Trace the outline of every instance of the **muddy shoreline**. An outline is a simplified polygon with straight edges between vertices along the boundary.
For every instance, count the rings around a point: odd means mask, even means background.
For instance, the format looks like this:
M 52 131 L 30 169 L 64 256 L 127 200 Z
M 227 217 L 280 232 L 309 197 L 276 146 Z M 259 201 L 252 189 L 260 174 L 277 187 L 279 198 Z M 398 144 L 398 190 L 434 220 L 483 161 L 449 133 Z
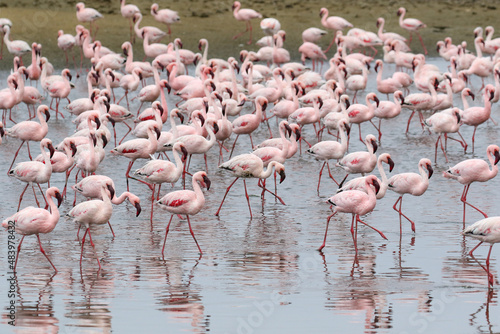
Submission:
M 466 40 L 472 50 L 473 29 L 477 26 L 495 25 L 499 13 L 500 1 L 419 1 L 415 2 L 405 1 L 358 1 L 350 2 L 344 1 L 332 4 L 317 0 L 302 2 L 296 0 L 276 1 L 262 0 L 252 2 L 242 2 L 242 7 L 250 7 L 262 13 L 264 17 L 274 17 L 280 20 L 283 29 L 287 31 L 285 46 L 289 51 L 293 60 L 298 60 L 300 56 L 297 50 L 301 43 L 301 32 L 310 27 L 322 28 L 319 13 L 320 7 L 327 7 L 332 15 L 342 16 L 359 28 L 376 31 L 376 20 L 379 16 L 386 18 L 386 31 L 392 31 L 407 35 L 398 25 L 397 9 L 404 5 L 408 10 L 407 16 L 421 19 L 428 27 L 420 31 L 431 56 L 436 56 L 435 43 L 450 35 L 455 43 Z M 258 46 L 245 44 L 248 34 L 237 40 L 231 40 L 234 34 L 244 29 L 244 24 L 233 19 L 231 8 L 232 0 L 206 2 L 199 0 L 190 0 L 187 7 L 180 0 L 175 0 L 169 3 L 169 8 L 178 11 L 182 22 L 172 26 L 172 38 L 181 37 L 184 47 L 197 52 L 197 45 L 200 38 L 207 38 L 210 43 L 209 57 L 227 57 L 237 55 L 241 49 L 257 50 Z M 44 45 L 43 52 L 58 68 L 64 65 L 63 53 L 57 47 L 57 31 L 61 29 L 72 34 L 77 23 L 74 6 L 77 1 L 32 1 L 20 0 L 13 4 L 3 1 L 0 5 L 0 17 L 8 17 L 13 21 L 12 38 L 22 39 L 30 43 L 35 41 Z M 109 1 L 86 1 L 86 5 L 97 9 L 106 17 L 99 22 L 98 38 L 105 45 L 118 52 L 123 41 L 128 40 L 129 34 L 128 22 L 121 17 L 119 0 Z M 154 25 L 166 31 L 166 27 L 155 21 L 150 14 L 151 1 L 133 1 L 145 16 L 141 25 Z M 6 54 L 0 64 L 0 69 L 10 69 L 12 56 Z M 140 39 L 133 48 L 137 59 L 142 59 L 143 53 Z M 253 23 L 255 40 L 263 36 L 256 19 Z M 330 33 L 319 42 L 325 47 L 329 44 L 333 35 Z M 416 53 L 421 51 L 421 46 L 414 40 L 411 46 Z M 166 43 L 170 41 L 166 38 L 161 41 Z M 334 55 L 332 50 L 328 56 Z M 166 5 L 160 3 L 160 8 Z

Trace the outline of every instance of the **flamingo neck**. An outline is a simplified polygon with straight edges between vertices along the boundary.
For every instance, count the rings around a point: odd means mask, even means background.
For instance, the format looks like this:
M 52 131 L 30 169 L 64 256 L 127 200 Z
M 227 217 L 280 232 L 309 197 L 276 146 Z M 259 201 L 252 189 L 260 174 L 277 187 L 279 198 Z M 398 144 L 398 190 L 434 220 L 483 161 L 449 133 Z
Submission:
M 117 205 L 122 203 L 127 199 L 128 199 L 131 194 L 130 192 L 124 192 L 118 197 L 115 195 L 111 201 L 111 203 L 115 204 Z
M 173 149 L 172 151 L 174 158 L 174 159 L 176 166 L 176 174 L 179 175 L 182 173 L 183 169 L 183 165 L 182 160 L 179 154 L 176 149 Z
M 272 161 L 267 167 L 267 169 L 262 171 L 258 177 L 258 178 L 262 179 L 266 179 L 272 174 L 273 170 L 277 163 L 276 161 Z
M 205 201 L 204 195 L 198 182 L 201 181 L 199 178 L 199 177 L 194 178 L 193 176 L 192 183 L 193 191 L 195 192 L 196 196 L 196 201 L 202 206 L 204 205 Z
M 59 220 L 60 216 L 60 214 L 57 205 L 54 203 L 52 194 L 46 194 L 47 202 L 49 204 L 50 210 L 50 221 L 52 228 L 53 229 Z

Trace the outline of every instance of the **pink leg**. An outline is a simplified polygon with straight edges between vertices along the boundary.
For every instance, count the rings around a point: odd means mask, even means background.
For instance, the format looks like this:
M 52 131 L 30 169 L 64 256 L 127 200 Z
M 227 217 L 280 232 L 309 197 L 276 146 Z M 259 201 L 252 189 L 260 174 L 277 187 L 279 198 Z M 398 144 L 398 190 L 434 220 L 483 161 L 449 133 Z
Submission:
M 326 162 L 330 178 L 337 184 L 338 187 L 339 184 L 335 179 L 331 173 L 331 170 L 329 166 L 329 162 L 328 161 Z
M 428 52 L 424 44 L 423 40 L 421 36 L 417 31 L 416 33 L 419 39 L 424 50 L 425 55 L 429 54 L 428 53 Z
M 230 153 L 229 159 L 231 159 L 236 143 L 239 137 L 239 135 L 236 136 L 238 137 L 236 137 L 234 143 L 233 141 L 233 145 Z
M 198 243 L 196 237 L 195 239 L 194 233 L 191 226 L 190 222 L 189 215 L 186 215 L 188 222 L 189 229 L 192 236 L 199 250 L 201 256 L 203 253 Z
M 415 111 L 412 111 L 412 112 L 408 120 L 407 125 L 407 126 L 405 134 L 407 134 L 408 133 L 411 120 L 413 118 Z
M 11 170 L 14 163 L 16 159 L 21 148 L 25 142 L 26 141 L 22 141 L 22 142 L 15 154 L 14 158 L 7 172 L 7 176 L 8 175 L 10 170 Z
M 266 191 L 273 195 L 273 196 L 281 202 L 281 204 L 286 205 L 285 203 L 280 196 L 278 196 L 274 191 L 274 193 L 265 187 L 265 183 L 263 185 L 259 184 L 259 186 L 263 188 L 263 194 Z M 263 181 L 265 182 L 265 180 Z
M 358 221 L 370 228 L 379 233 L 381 237 L 387 240 L 387 238 L 382 232 L 368 224 L 363 221 L 359 218 L 359 215 L 357 215 L 357 221 Z
M 249 209 L 250 214 L 250 218 L 253 218 L 250 204 L 248 192 L 247 191 L 246 182 L 247 181 L 243 180 L 244 186 L 245 194 L 247 201 Z
M 113 230 L 112 226 L 108 220 L 108 225 L 112 233 L 114 239 L 115 235 L 115 234 Z
M 463 195 L 462 196 L 461 200 L 464 204 L 464 223 L 465 221 L 465 204 L 466 204 L 475 209 L 480 213 L 486 218 L 488 218 L 487 214 L 482 211 L 476 207 L 466 201 L 467 194 L 470 186 L 470 184 L 466 186 L 465 186 Z
M 327 234 L 329 225 L 331 219 L 336 213 L 337 212 L 333 212 L 332 214 L 328 216 L 327 221 L 325 233 L 324 238 L 323 244 L 318 248 L 318 251 L 323 251 L 321 250 L 325 247 L 326 243 Z
M 164 240 L 164 244 L 162 250 L 162 255 L 164 258 L 164 250 L 169 229 L 172 219 L 174 215 L 171 215 L 171 217 L 167 226 Z
M 23 196 L 29 185 L 29 183 L 28 183 L 21 194 L 19 200 L 18 208 L 17 211 L 19 211 Z
M 96 256 L 97 262 L 99 266 L 99 267 L 98 271 L 102 269 L 99 258 L 98 259 L 97 253 L 95 249 L 95 246 L 92 240 L 91 234 L 89 228 L 87 228 L 88 233 L 89 237 L 89 240 L 92 247 Z
M 56 268 L 45 252 L 43 248 L 38 234 L 37 233 L 38 243 L 39 241 L 40 250 L 42 253 L 46 258 L 52 266 L 54 269 L 56 273 L 57 271 L 57 269 Z
M 125 121 L 121 122 L 126 125 L 128 128 L 129 129 L 120 141 L 119 144 L 123 143 L 122 142 L 125 138 L 132 130 L 132 129 Z
M 224 202 L 229 191 L 234 184 L 238 179 L 238 176 L 229 186 L 226 191 L 226 192 L 218 209 L 216 213 L 214 214 L 217 216 L 219 216 L 220 211 Z
M 318 183 L 317 190 L 317 191 L 319 195 L 320 181 L 321 183 L 322 172 L 327 162 L 325 161 L 322 166 L 319 173 Z
M 16 270 L 18 259 L 20 252 L 22 243 L 24 239 L 25 235 L 23 235 L 21 239 L 17 248 L 17 252 L 16 257 L 14 268 L 14 272 L 16 272 Z
M 82 238 L 81 254 L 80 261 L 80 268 L 82 265 L 83 252 L 85 240 L 87 234 L 89 230 L 89 229 L 88 227 L 85 231 L 85 232 Z M 79 230 L 78 231 L 79 233 Z
M 490 273 L 489 268 L 489 260 L 493 244 L 491 244 L 486 262 L 486 267 L 480 263 L 477 259 L 473 254 L 473 252 L 484 242 L 479 242 L 469 253 L 469 254 L 482 268 L 482 269 L 486 271 L 488 275 L 488 282 L 489 286 L 492 286 L 494 282 L 493 275 Z
M 402 204 L 402 197 L 404 196 L 400 196 L 396 202 L 393 207 L 394 210 L 398 212 L 398 213 L 409 221 L 411 225 L 412 231 L 415 232 L 415 226 L 414 222 L 405 215 L 403 214 L 401 210 Z M 400 209 L 396 208 L 397 203 L 398 204 L 399 201 L 399 208 Z

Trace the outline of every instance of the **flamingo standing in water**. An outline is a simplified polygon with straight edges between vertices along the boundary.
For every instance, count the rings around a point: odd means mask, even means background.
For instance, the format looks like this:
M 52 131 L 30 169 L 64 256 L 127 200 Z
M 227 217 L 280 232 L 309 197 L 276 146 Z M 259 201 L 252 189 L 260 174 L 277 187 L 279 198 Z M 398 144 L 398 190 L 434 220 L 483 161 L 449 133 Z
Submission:
M 42 246 L 39 235 L 41 233 L 50 233 L 58 223 L 60 216 L 58 208 L 61 204 L 63 200 L 62 196 L 57 187 L 51 187 L 46 192 L 46 197 L 51 211 L 44 209 L 32 207 L 31 206 L 24 209 L 5 219 L 2 223 L 2 227 L 9 229 L 11 226 L 14 227 L 16 232 L 22 235 L 22 237 L 18 244 L 16 258 L 13 270 L 15 273 L 21 246 L 25 236 L 36 234 L 40 248 L 40 250 L 47 259 L 56 272 L 58 271 L 45 252 Z M 59 201 L 57 206 L 52 199 L 54 196 Z
M 79 1 L 76 5 L 76 16 L 78 21 L 81 22 L 90 22 L 90 35 L 92 35 L 92 26 L 93 22 L 104 17 L 97 10 L 93 8 L 86 8 L 84 3 Z M 94 34 L 93 39 L 95 39 L 97 32 L 99 28 L 96 23 L 95 31 Z
M 336 16 L 332 16 L 328 17 L 329 13 L 327 8 L 321 8 L 320 12 L 321 22 L 325 28 L 330 29 L 334 31 L 334 37 L 330 44 L 324 52 L 327 53 L 335 41 L 335 37 L 337 36 L 337 31 L 341 31 L 347 28 L 351 28 L 354 26 L 349 22 L 341 17 Z
M 389 180 L 388 189 L 389 189 L 401 195 L 400 196 L 392 208 L 400 214 L 400 234 L 401 232 L 401 216 L 405 217 L 411 224 L 412 231 L 415 232 L 415 225 L 413 221 L 401 212 L 402 200 L 404 194 L 410 194 L 414 196 L 421 196 L 427 189 L 429 184 L 429 180 L 433 173 L 432 164 L 430 160 L 426 158 L 422 158 L 418 164 L 419 174 L 415 173 L 403 173 L 392 176 Z M 400 208 L 396 208 L 398 203 Z M 427 169 L 428 175 L 426 172 Z
M 251 143 L 251 147 L 254 147 L 252 138 L 251 133 L 256 130 L 259 126 L 261 122 L 262 116 L 262 112 L 266 109 L 268 102 L 266 98 L 260 96 L 255 99 L 255 106 L 256 110 L 255 114 L 247 114 L 240 116 L 233 121 L 233 131 L 237 136 L 234 141 L 230 156 L 231 157 L 238 138 L 240 134 L 248 134 L 250 138 Z
M 30 184 L 32 187 L 38 207 L 39 203 L 37 200 L 33 183 L 37 183 L 39 188 L 43 195 L 40 184 L 47 183 L 49 182 L 52 172 L 52 166 L 50 161 L 55 151 L 51 139 L 45 138 L 40 141 L 40 147 L 44 162 L 34 161 L 29 161 L 18 163 L 14 168 L 9 170 L 8 175 L 27 183 L 27 184 L 20 196 L 19 200 L 18 209 L 19 210 L 24 193 Z M 45 152 L 45 149 L 49 149 L 50 155 Z
M 276 172 L 280 174 L 280 183 L 282 183 L 286 177 L 284 165 L 276 161 L 270 162 L 265 171 L 264 168 L 264 164 L 261 158 L 253 154 L 241 154 L 220 165 L 219 168 L 230 170 L 236 177 L 234 181 L 228 187 L 221 203 L 215 215 L 219 216 L 220 211 L 227 195 L 229 191 L 234 184 L 240 177 L 245 178 L 255 178 L 264 179 L 269 177 L 273 171 L 273 167 Z M 245 193 L 250 213 L 250 217 L 252 218 L 252 214 L 245 179 L 243 180 Z
M 73 219 L 80 226 L 85 226 L 86 230 L 82 239 L 82 243 L 80 261 L 80 266 L 81 266 L 83 255 L 83 251 L 86 235 L 88 234 L 91 245 L 95 253 L 95 246 L 92 240 L 90 229 L 90 225 L 99 225 L 106 224 L 112 216 L 113 208 L 110 198 L 112 193 L 114 193 L 114 189 L 108 184 L 101 184 L 101 194 L 102 200 L 99 199 L 87 201 L 80 203 L 70 210 L 66 216 L 67 217 Z M 99 266 L 99 270 L 102 268 L 96 252 L 97 262 Z
M 186 215 L 190 232 L 196 244 L 201 256 L 203 253 L 194 235 L 190 222 L 189 215 L 194 215 L 201 211 L 205 203 L 205 198 L 200 186 L 205 187 L 209 190 L 211 183 L 205 171 L 199 171 L 193 175 L 192 181 L 193 191 L 189 190 L 180 190 L 169 193 L 162 197 L 157 203 L 162 207 L 172 214 L 166 229 L 164 244 L 162 250 L 162 255 L 164 255 L 164 250 L 169 229 L 172 219 L 175 214 L 180 215 Z
M 351 232 L 357 254 L 357 223 L 359 222 L 373 229 L 379 233 L 383 239 L 387 239 L 383 233 L 361 220 L 360 217 L 370 212 L 375 208 L 376 202 L 376 194 L 379 190 L 380 186 L 375 175 L 370 175 L 365 180 L 366 191 L 356 190 L 351 190 L 338 193 L 326 201 L 334 207 L 333 212 L 327 219 L 327 223 L 325 233 L 323 244 L 318 249 L 320 252 L 325 246 L 328 229 L 331 218 L 338 212 L 351 213 L 352 215 Z M 374 190 L 371 186 L 372 186 L 376 189 Z
M 490 257 L 492 249 L 494 243 L 500 242 L 500 216 L 486 218 L 476 222 L 463 230 L 462 234 L 465 236 L 469 236 L 476 239 L 480 240 L 479 244 L 474 247 L 468 254 L 475 259 L 488 274 L 488 283 L 489 287 L 494 285 L 494 278 L 489 269 L 490 265 Z M 486 267 L 480 264 L 474 256 L 473 253 L 483 242 L 491 243 L 486 261 Z
M 487 162 L 481 159 L 468 159 L 461 162 L 443 172 L 443 177 L 457 180 L 457 181 L 465 186 L 460 200 L 463 202 L 463 222 L 465 225 L 465 217 L 466 205 L 468 205 L 475 209 L 486 218 L 488 217 L 485 213 L 467 201 L 467 196 L 471 183 L 476 182 L 485 182 L 495 177 L 498 172 L 498 163 L 500 160 L 500 148 L 496 145 L 489 145 L 486 150 L 488 159 L 491 166 L 491 170 Z
M 236 20 L 241 21 L 245 21 L 246 25 L 246 30 L 232 37 L 236 39 L 243 35 L 245 32 L 250 31 L 250 38 L 247 44 L 252 44 L 252 29 L 251 20 L 257 18 L 262 18 L 262 14 L 259 13 L 253 9 L 241 8 L 241 3 L 235 0 L 232 6 L 233 14 Z
M 375 154 L 377 150 L 378 146 L 374 135 L 369 134 L 365 138 L 365 142 L 368 152 L 364 151 L 359 151 L 351 153 L 343 157 L 336 165 L 338 167 L 342 167 L 347 173 L 343 180 L 341 184 L 343 183 L 349 174 L 355 174 L 360 173 L 364 176 L 365 173 L 370 173 L 375 167 L 377 162 L 377 158 Z
M 400 27 L 410 32 L 409 44 L 411 44 L 412 38 L 412 32 L 416 33 L 419 39 L 424 50 L 424 52 L 427 56 L 428 53 L 421 36 L 418 31 L 418 30 L 422 28 L 426 28 L 426 24 L 425 24 L 419 20 L 414 18 L 407 18 L 405 19 L 404 17 L 406 13 L 406 9 L 404 7 L 400 7 L 397 12 L 397 14 L 399 17 L 399 23 Z

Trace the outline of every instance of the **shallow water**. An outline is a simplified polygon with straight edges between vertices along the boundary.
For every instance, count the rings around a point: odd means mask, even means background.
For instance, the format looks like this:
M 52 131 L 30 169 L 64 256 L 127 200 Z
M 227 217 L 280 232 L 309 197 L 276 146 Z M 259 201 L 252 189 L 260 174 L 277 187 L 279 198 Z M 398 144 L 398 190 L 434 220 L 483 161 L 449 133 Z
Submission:
M 486 274 L 466 253 L 477 243 L 459 235 L 462 228 L 461 184 L 441 177 L 442 170 L 466 158 L 484 158 L 487 145 L 499 142 L 498 127 L 489 122 L 479 127 L 476 139 L 475 154 L 465 153 L 456 142 L 448 142 L 448 164 L 440 151 L 428 191 L 421 197 L 405 196 L 403 206 L 405 213 L 416 221 L 416 234 L 404 220 L 400 238 L 398 214 L 391 209 L 398 196 L 389 191 L 365 221 L 382 230 L 389 239 L 384 240 L 372 230 L 359 226 L 357 262 L 349 229 L 351 216 L 339 213 L 331 222 L 326 247 L 323 253 L 316 251 L 323 239 L 326 217 L 331 213 L 325 200 L 335 192 L 336 185 L 325 176 L 322 181 L 319 196 L 316 192 L 317 177 L 321 164 L 304 153 L 286 161 L 286 180 L 277 188 L 287 205 L 281 205 L 267 195 L 262 203 L 255 181 L 247 181 L 254 219 L 250 219 L 240 180 L 232 189 L 219 217 L 213 216 L 232 178 L 228 173 L 217 169 L 217 149 L 208 159 L 212 188 L 205 192 L 207 206 L 197 215 L 192 217 L 193 228 L 204 254 L 200 258 L 185 221 L 174 218 L 165 249 L 165 258 L 161 258 L 161 249 L 169 214 L 156 206 L 153 223 L 149 223 L 150 205 L 150 190 L 143 184 L 131 180 L 131 190 L 141 198 L 143 213 L 135 219 L 135 208 L 127 203 L 115 207 L 111 222 L 117 235 L 114 239 L 106 225 L 93 228 L 93 239 L 104 269 L 99 272 L 91 246 L 85 245 L 83 266 L 79 266 L 80 243 L 76 238 L 77 225 L 61 218 L 54 232 L 40 236 L 45 249 L 59 271 L 56 275 L 39 250 L 34 236 L 25 239 L 19 261 L 15 287 L 16 327 L 8 326 L 8 304 L 7 232 L 3 231 L 0 246 L 0 290 L 3 294 L 1 332 L 95 333 L 110 332 L 153 332 L 160 328 L 168 333 L 190 332 L 241 333 L 324 332 L 328 329 L 343 332 L 387 333 L 458 332 L 464 333 L 500 331 L 497 287 L 488 293 Z M 416 172 L 418 160 L 423 157 L 433 158 L 435 137 L 423 132 L 415 119 L 412 123 L 409 136 L 404 135 L 408 111 L 403 111 L 399 117 L 382 123 L 383 137 L 378 153 L 389 152 L 396 165 L 392 174 L 409 171 Z M 16 211 L 18 196 L 25 184 L 7 177 L 6 172 L 19 142 L 8 138 L 1 144 L 0 181 L 2 185 L 0 215 L 3 219 Z M 473 184 L 468 199 L 490 215 L 498 215 L 498 177 L 485 184 Z M 124 173 L 129 160 L 108 154 L 97 172 L 114 178 L 118 194 L 126 190 Z M 72 117 L 66 113 L 64 120 L 51 117 L 49 137 L 56 143 L 73 131 Z M 349 152 L 365 149 L 359 140 L 357 127 L 352 128 Z M 241 137 L 236 146 L 236 154 L 250 152 L 249 138 Z M 190 171 L 204 170 L 203 158 L 194 156 Z M 62 217 L 72 208 L 72 191 L 60 208 Z M 82 97 L 85 87 L 81 77 L 70 98 Z M 467 225 L 481 219 L 480 214 L 467 209 Z M 497 250 L 492 255 L 492 269 L 495 275 L 500 271 Z M 54 173 L 51 184 L 63 188 L 64 176 Z M 263 125 L 253 140 L 260 142 L 269 134 Z M 27 191 L 22 206 L 34 205 L 33 194 Z M 475 252 L 483 263 L 488 248 L 484 245 Z M 472 133 L 472 128 L 464 127 L 460 130 L 469 143 Z M 332 167 L 333 176 L 340 180 L 345 174 L 342 170 Z M 371 72 L 367 92 L 374 90 L 375 73 Z M 305 127 L 304 136 L 313 141 L 313 129 Z M 370 124 L 362 124 L 363 135 L 374 131 Z M 25 118 L 25 109 L 14 112 L 16 120 Z M 18 161 L 27 160 L 26 149 L 22 148 Z M 431 59 L 443 70 L 447 65 L 439 59 Z M 491 116 L 498 121 L 500 115 L 495 105 Z M 118 137 L 124 134 L 124 125 L 117 124 Z M 178 100 L 169 95 L 170 108 Z M 170 186 L 163 185 L 162 195 L 171 190 Z M 6 72 L 1 72 L 0 82 L 5 82 Z M 480 81 L 473 80 L 472 84 L 477 90 Z M 38 145 L 31 145 L 33 153 L 38 152 Z M 144 161 L 136 161 L 134 168 L 140 167 Z M 138 104 L 134 103 L 130 110 L 137 110 Z M 278 133 L 272 120 L 273 133 Z M 253 109 L 247 102 L 247 112 Z M 174 189 L 182 188 L 179 181 Z

